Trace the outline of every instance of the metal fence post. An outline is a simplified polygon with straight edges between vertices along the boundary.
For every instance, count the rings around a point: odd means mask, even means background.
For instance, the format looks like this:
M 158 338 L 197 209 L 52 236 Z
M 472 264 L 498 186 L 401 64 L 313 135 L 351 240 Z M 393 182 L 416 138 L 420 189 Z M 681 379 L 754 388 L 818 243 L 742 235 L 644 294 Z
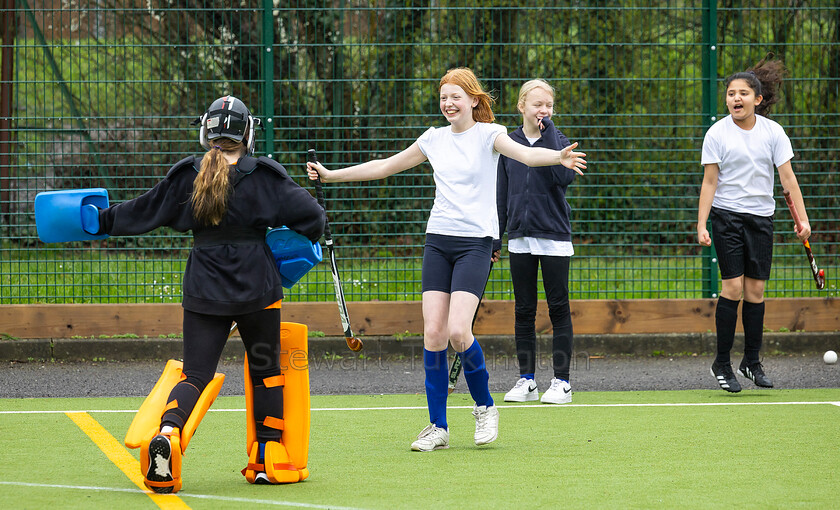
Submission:
M 274 6 L 272 0 L 263 0 L 262 41 L 263 47 L 262 70 L 263 83 L 262 100 L 262 110 L 261 114 L 264 119 L 265 152 L 267 157 L 273 158 L 274 146 L 274 127 L 273 123 L 274 111 L 274 93 L 273 89 L 274 67 L 274 53 L 273 49 L 274 23 L 273 12 Z
M 717 21 L 717 9 L 716 0 L 704 0 L 702 12 L 702 68 L 703 72 L 702 89 L 703 119 L 704 124 L 708 129 L 717 119 L 716 107 L 717 101 L 717 45 L 716 41 Z M 718 278 L 717 260 L 714 245 L 702 249 L 704 262 L 703 296 L 717 298 Z

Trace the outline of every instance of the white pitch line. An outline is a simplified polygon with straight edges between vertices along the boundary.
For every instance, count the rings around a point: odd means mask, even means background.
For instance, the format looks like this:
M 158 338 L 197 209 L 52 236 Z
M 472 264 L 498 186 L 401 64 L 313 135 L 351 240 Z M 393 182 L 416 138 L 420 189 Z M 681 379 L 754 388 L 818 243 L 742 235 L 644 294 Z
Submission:
M 362 510 L 356 507 L 348 507 L 342 506 L 313 504 L 287 501 L 243 498 L 220 496 L 201 494 L 193 494 L 181 492 L 171 495 L 175 497 L 203 499 L 218 501 L 242 503 L 266 505 L 291 507 L 315 509 Z M 42 488 L 70 489 L 79 490 L 147 494 L 145 490 L 111 487 L 83 486 L 48 484 L 21 482 L 0 481 L 0 485 Z
M 532 408 L 572 408 L 617 407 L 680 407 L 737 406 L 797 405 L 829 405 L 840 406 L 840 401 L 783 401 L 781 402 L 722 402 L 700 403 L 625 403 L 603 404 L 530 404 L 498 405 L 499 409 L 517 408 L 521 409 Z M 361 407 L 339 408 L 312 408 L 311 412 L 331 411 L 335 412 L 352 411 L 382 411 L 405 410 L 426 410 L 427 406 L 394 406 L 390 407 Z M 137 410 L 126 409 L 124 410 L 40 410 L 0 411 L 0 414 L 62 414 L 70 412 L 103 413 L 136 413 Z M 244 412 L 246 409 L 209 409 L 209 412 Z M 447 409 L 473 409 L 473 406 L 447 406 Z

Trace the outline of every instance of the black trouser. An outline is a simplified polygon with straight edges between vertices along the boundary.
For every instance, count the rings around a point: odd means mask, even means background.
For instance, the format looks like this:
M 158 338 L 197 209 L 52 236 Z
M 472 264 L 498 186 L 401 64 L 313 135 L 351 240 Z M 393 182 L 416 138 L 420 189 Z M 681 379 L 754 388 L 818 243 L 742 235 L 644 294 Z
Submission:
M 254 415 L 258 441 L 279 440 L 281 431 L 263 426 L 263 421 L 267 415 L 282 419 L 282 386 L 264 388 L 263 379 L 281 374 L 279 358 L 280 350 L 280 328 L 281 318 L 280 309 L 266 309 L 253 313 L 231 316 L 206 315 L 184 310 L 183 330 L 184 334 L 183 361 L 183 372 L 186 378 L 178 383 L 170 394 L 168 402 L 177 401 L 177 407 L 166 412 L 162 419 L 162 425 L 168 425 L 182 429 L 193 409 L 200 394 L 213 378 L 233 322 L 236 322 L 247 353 L 251 380 L 254 388 Z
M 553 361 L 554 377 L 568 381 L 573 341 L 573 334 L 569 303 L 568 278 L 571 257 L 553 256 L 544 256 L 516 253 L 510 253 L 510 269 L 515 297 L 515 336 L 518 361 L 521 375 L 535 373 L 536 361 L 536 338 L 535 323 L 538 299 L 537 282 L 538 266 L 542 267 L 543 284 L 546 295 L 550 318 L 553 328 Z

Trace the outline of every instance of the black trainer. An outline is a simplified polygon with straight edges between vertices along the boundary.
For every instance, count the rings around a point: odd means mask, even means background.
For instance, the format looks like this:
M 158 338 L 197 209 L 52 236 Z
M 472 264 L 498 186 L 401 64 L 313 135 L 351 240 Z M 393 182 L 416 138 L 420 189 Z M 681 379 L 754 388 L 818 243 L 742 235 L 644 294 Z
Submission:
M 171 455 L 171 445 L 169 439 L 163 435 L 158 435 L 151 440 L 148 451 L 149 459 L 149 468 L 146 475 L 146 479 L 153 482 L 168 482 L 173 480 L 170 467 Z M 172 493 L 174 487 L 151 487 L 154 492 L 163 494 Z
M 759 387 L 772 388 L 773 384 L 765 374 L 761 362 L 747 363 L 747 360 L 742 360 L 737 373 L 742 376 L 750 380 Z
M 737 393 L 741 391 L 741 386 L 732 370 L 731 363 L 720 363 L 715 360 L 710 369 L 711 373 L 716 379 L 721 388 L 729 392 Z

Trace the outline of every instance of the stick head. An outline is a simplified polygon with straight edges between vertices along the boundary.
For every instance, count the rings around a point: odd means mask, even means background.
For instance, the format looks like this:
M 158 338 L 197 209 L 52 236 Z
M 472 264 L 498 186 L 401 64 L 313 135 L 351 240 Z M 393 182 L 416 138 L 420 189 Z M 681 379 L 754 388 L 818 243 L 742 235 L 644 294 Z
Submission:
M 355 337 L 345 337 L 348 348 L 352 351 L 357 352 L 363 349 L 363 342 L 359 339 Z
M 822 290 L 825 286 L 825 276 L 824 269 L 820 269 L 818 272 L 817 279 L 817 288 Z

